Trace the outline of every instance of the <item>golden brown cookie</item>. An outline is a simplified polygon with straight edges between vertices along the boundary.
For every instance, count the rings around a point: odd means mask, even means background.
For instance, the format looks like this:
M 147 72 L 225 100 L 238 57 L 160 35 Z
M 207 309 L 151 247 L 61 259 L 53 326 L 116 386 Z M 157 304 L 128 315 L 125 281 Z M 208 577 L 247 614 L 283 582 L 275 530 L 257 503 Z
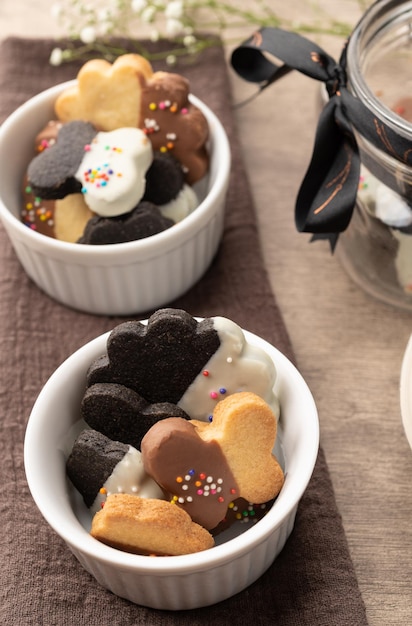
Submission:
M 237 483 L 240 495 L 250 502 L 257 503 L 266 502 L 278 494 L 283 485 L 284 479 L 283 471 L 272 452 L 277 437 L 277 422 L 273 412 L 267 403 L 253 392 L 240 392 L 231 395 L 218 403 L 213 414 L 213 420 L 210 424 L 200 421 L 192 421 L 202 439 L 207 442 L 216 441 L 220 446 L 226 458 Z
M 71 194 L 62 199 L 55 201 L 54 212 L 54 232 L 55 238 L 65 242 L 75 243 L 82 235 L 87 223 L 94 215 L 94 214 L 85 203 L 83 194 Z
M 202 551 L 214 547 L 214 540 L 208 531 L 193 522 L 187 513 L 169 502 L 160 500 L 140 498 L 136 496 L 124 494 L 113 494 L 108 497 L 103 509 L 94 515 L 91 531 L 93 537 L 110 546 L 124 551 L 139 554 L 165 556 L 181 555 Z
M 137 127 L 141 105 L 141 92 L 146 80 L 150 78 L 153 73 L 151 65 L 143 56 L 135 54 L 126 54 L 117 58 L 113 64 L 101 59 L 94 59 L 84 64 L 77 76 L 77 84 L 65 90 L 57 99 L 55 105 L 55 113 L 60 121 L 65 122 L 76 120 L 90 121 L 97 129 L 108 131 L 123 127 Z

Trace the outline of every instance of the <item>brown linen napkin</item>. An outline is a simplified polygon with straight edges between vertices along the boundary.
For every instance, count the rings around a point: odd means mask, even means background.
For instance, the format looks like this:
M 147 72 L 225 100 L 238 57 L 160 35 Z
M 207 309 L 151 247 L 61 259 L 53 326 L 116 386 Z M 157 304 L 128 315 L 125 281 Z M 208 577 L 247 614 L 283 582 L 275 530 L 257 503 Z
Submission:
M 43 384 L 58 365 L 81 345 L 116 325 L 121 319 L 82 314 L 61 306 L 42 293 L 26 276 L 15 257 L 4 230 L 0 226 L 0 380 L 1 410 L 0 461 L 1 465 L 0 502 L 2 532 L 0 582 L 1 621 L 8 626 L 84 624 L 121 626 L 138 624 L 154 626 L 215 624 L 301 626 L 363 626 L 367 621 L 324 456 L 321 449 L 312 479 L 299 507 L 294 531 L 278 559 L 263 576 L 244 592 L 215 606 L 184 612 L 157 611 L 138 606 L 117 597 L 100 587 L 75 559 L 63 543 L 42 518 L 31 498 L 25 479 L 23 463 L 23 443 L 25 427 L 32 405 Z M 263 265 L 254 210 L 233 122 L 226 64 L 222 50 L 215 48 L 206 51 L 195 64 L 180 66 L 178 71 L 190 79 L 193 91 L 215 111 L 227 130 L 231 143 L 233 163 L 224 237 L 218 254 L 207 274 L 189 293 L 172 304 L 186 309 L 194 315 L 207 316 L 217 314 L 226 316 L 272 343 L 293 360 L 293 351 Z M 1 45 L 0 68 L 0 120 L 32 95 L 51 85 L 76 76 L 78 66 L 70 65 L 55 68 L 47 64 L 53 41 L 10 38 Z

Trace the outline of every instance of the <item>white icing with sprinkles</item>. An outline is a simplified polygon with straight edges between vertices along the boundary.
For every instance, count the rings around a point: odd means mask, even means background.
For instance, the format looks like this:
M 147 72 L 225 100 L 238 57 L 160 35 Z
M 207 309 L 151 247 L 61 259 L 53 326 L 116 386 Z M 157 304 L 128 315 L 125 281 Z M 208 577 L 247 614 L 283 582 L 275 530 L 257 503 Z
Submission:
M 272 360 L 266 352 L 259 347 L 249 344 L 241 328 L 235 322 L 223 317 L 213 317 L 213 324 L 218 333 L 221 345 L 205 366 L 203 372 L 199 374 L 188 388 L 178 403 L 181 408 L 186 411 L 191 418 L 203 421 L 210 421 L 216 403 L 227 395 L 241 391 L 253 392 L 263 398 L 271 407 L 277 418 L 279 414 L 279 402 L 273 390 L 276 377 L 276 369 Z
M 109 132 L 99 132 L 90 144 L 85 146 L 85 154 L 75 176 L 81 183 L 85 202 L 93 212 L 101 216 L 111 217 L 127 213 L 137 206 L 144 194 L 146 183 L 146 173 L 153 160 L 153 153 L 151 143 L 142 130 L 135 128 L 120 128 Z
M 145 472 L 141 453 L 133 447 L 129 445 L 129 449 L 123 458 L 115 467 L 112 473 L 102 487 L 90 509 L 93 514 L 99 511 L 104 503 L 108 495 L 115 493 L 125 493 L 131 495 L 136 495 L 145 498 L 165 499 L 165 494 L 158 484 Z

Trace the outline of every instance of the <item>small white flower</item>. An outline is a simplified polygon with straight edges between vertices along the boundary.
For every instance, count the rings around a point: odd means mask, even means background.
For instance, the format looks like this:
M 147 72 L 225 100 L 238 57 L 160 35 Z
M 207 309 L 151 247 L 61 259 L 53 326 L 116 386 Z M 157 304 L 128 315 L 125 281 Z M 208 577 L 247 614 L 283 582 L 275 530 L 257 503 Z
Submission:
M 100 9 L 97 12 L 97 20 L 99 24 L 102 22 L 110 21 L 112 17 L 111 10 L 107 7 Z
M 165 11 L 165 17 L 167 18 L 171 18 L 178 19 L 182 17 L 183 13 L 183 2 L 180 0 L 173 0 L 170 2 L 168 2 Z
M 153 21 L 156 12 L 156 8 L 153 6 L 148 6 L 142 11 L 141 16 L 141 18 L 143 22 L 149 23 Z
M 131 8 L 133 12 L 138 13 L 139 13 L 145 9 L 147 5 L 147 1 L 145 0 L 131 0 Z
M 94 26 L 86 26 L 81 30 L 80 35 L 79 35 L 82 42 L 86 44 L 93 43 L 96 39 L 96 30 Z
M 197 43 L 196 42 L 197 40 L 195 36 L 191 35 L 186 35 L 183 40 L 183 43 L 185 47 L 190 47 Z
M 63 52 L 61 48 L 56 47 L 52 50 L 49 61 L 51 65 L 55 66 L 59 66 L 61 63 L 63 59 Z
M 59 19 L 62 13 L 62 6 L 58 3 L 54 3 L 51 7 L 51 16 L 55 19 Z
M 149 38 L 150 36 L 150 41 L 154 42 L 154 43 L 158 42 L 160 38 L 160 34 L 158 30 L 154 29 L 150 32 Z
M 166 57 L 166 61 L 167 65 L 172 66 L 176 64 L 177 60 L 176 56 L 172 54 L 170 54 Z
M 182 33 L 183 28 L 183 24 L 178 20 L 172 18 L 167 20 L 166 25 L 166 32 L 169 37 L 173 38 Z

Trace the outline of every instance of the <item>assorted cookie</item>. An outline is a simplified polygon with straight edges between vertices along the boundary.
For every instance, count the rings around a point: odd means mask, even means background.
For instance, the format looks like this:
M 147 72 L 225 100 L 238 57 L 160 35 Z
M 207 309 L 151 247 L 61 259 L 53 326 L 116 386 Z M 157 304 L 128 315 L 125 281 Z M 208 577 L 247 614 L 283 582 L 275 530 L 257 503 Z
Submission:
M 145 324 L 135 321 L 121 323 L 110 333 L 107 343 L 107 353 L 96 359 L 89 368 L 80 414 L 88 426 L 76 440 L 67 461 L 67 474 L 93 515 L 92 535 L 110 546 L 141 554 L 171 555 L 206 549 L 214 545 L 214 537 L 233 523 L 258 520 L 270 507 L 283 485 L 283 471 L 273 453 L 277 432 L 279 405 L 273 390 L 276 374 L 273 362 L 263 350 L 249 344 L 242 330 L 233 321 L 217 317 L 198 320 L 182 310 L 169 308 L 156 311 Z M 185 546 L 184 527 L 192 539 Z M 160 514 L 154 523 L 155 511 Z
M 98 59 L 88 61 L 79 71 L 76 85 L 66 89 L 55 99 L 55 118 L 41 129 L 34 141 L 34 157 L 29 164 L 23 187 L 22 221 L 37 232 L 66 241 L 92 245 L 97 244 L 121 243 L 151 236 L 173 226 L 196 208 L 199 200 L 192 186 L 206 175 L 210 163 L 207 149 L 208 125 L 205 116 L 189 99 L 189 83 L 184 77 L 166 72 L 154 72 L 149 62 L 138 54 L 124 54 L 112 64 Z M 72 211 L 63 212 L 57 201 L 83 194 L 83 203 L 67 201 Z M 61 215 L 56 219 L 57 209 Z
M 166 501 L 142 498 L 125 494 L 114 494 L 109 496 L 103 509 L 94 516 L 91 531 L 93 537 L 110 546 L 124 551 L 151 556 L 175 556 L 203 551 L 214 546 L 214 539 L 207 530 L 194 522 L 186 512 Z
M 276 419 L 269 405 L 254 393 L 240 392 L 229 396 L 217 404 L 211 422 L 188 421 L 173 417 L 159 421 L 148 431 L 142 441 L 141 450 L 145 469 L 167 493 L 171 494 L 172 501 L 188 512 L 193 520 L 209 530 L 215 528 L 225 517 L 228 506 L 235 499 L 240 497 L 257 504 L 263 503 L 275 497 L 283 486 L 283 472 L 272 452 L 276 438 Z

